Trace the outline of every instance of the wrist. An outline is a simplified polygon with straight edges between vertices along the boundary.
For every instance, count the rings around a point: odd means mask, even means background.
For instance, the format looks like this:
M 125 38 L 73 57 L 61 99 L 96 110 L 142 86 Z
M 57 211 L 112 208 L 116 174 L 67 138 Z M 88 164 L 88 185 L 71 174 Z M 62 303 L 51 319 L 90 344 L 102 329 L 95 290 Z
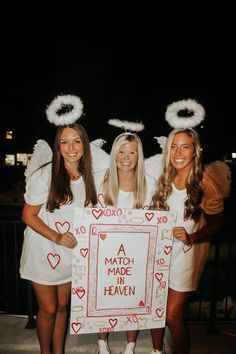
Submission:
M 187 239 L 187 243 L 188 241 L 187 245 L 192 245 L 194 242 L 192 235 L 194 234 L 188 234 Z

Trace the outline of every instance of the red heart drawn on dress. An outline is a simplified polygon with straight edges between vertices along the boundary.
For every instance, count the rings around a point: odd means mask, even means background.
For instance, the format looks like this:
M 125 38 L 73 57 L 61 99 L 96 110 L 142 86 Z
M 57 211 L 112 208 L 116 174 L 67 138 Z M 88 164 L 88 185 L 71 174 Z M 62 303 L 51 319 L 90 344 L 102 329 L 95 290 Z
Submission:
M 63 223 L 62 223 L 58 221 L 56 222 L 55 223 L 55 224 L 57 231 L 61 234 L 68 232 L 70 229 L 70 223 L 67 221 L 66 221 Z
M 110 318 L 109 323 L 111 326 L 112 327 L 114 328 L 116 325 L 118 321 L 116 320 L 118 319 L 111 319 Z
M 99 235 L 102 240 L 105 240 L 107 236 L 106 234 L 102 234 L 102 233 Z
M 82 299 L 85 294 L 85 289 L 82 287 L 80 287 L 76 289 L 76 293 L 80 300 L 81 299 Z
M 88 252 L 88 248 L 81 248 L 80 252 L 83 257 L 85 258 L 87 256 Z
M 56 254 L 49 253 L 47 256 L 47 259 L 51 267 L 54 269 L 58 266 L 59 263 L 61 258 L 60 259 L 60 255 Z
M 74 333 L 78 333 L 81 328 L 81 323 L 79 322 L 73 322 L 71 325 L 72 329 Z
M 146 212 L 145 215 L 146 219 L 149 221 L 154 217 L 154 213 L 152 212 Z
M 141 300 L 139 304 L 140 307 L 144 307 L 145 305 L 143 301 Z
M 98 209 L 93 209 L 92 212 L 93 216 L 98 220 L 102 214 L 102 210 L 100 209 L 96 210 Z
M 156 311 L 157 316 L 160 318 L 163 316 L 164 312 L 164 310 L 160 308 L 157 308 Z
M 172 246 L 165 246 L 165 247 L 164 251 L 166 255 L 170 254 L 171 250 L 172 250 Z
M 98 201 L 100 204 L 102 208 L 106 208 L 107 207 L 107 203 L 106 205 L 103 194 L 99 194 L 98 197 Z
M 163 273 L 160 273 L 159 272 L 155 273 L 155 275 L 156 279 L 160 282 L 161 281 L 163 277 Z
M 187 253 L 192 247 L 191 243 L 190 245 L 184 245 L 183 249 L 184 253 Z

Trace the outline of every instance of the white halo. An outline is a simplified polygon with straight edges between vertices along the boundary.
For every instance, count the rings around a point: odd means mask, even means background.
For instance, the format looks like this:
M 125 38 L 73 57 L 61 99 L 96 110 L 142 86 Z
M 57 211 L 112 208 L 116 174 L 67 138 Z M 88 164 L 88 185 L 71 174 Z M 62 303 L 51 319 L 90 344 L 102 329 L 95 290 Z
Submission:
M 192 99 L 186 99 L 188 100 L 184 100 L 178 101 L 173 103 L 168 106 L 165 114 L 165 118 L 171 127 L 176 128 L 192 128 L 198 125 L 204 119 L 205 115 L 205 111 L 203 106 L 196 101 Z M 192 116 L 187 117 L 185 116 L 179 116 L 178 113 L 181 110 L 187 110 L 191 112 L 192 112 Z
M 83 112 L 83 104 L 80 98 L 74 95 L 60 95 L 62 96 L 58 96 L 51 102 L 46 111 L 47 118 L 50 123 L 52 123 L 57 126 L 62 125 L 72 124 L 73 123 L 80 118 Z M 69 112 L 61 113 L 63 114 L 58 114 L 59 110 L 66 106 L 71 106 L 72 108 Z
M 127 120 L 122 121 L 118 119 L 110 119 L 109 121 L 108 119 L 108 124 L 116 127 L 124 129 L 125 131 L 129 131 L 138 132 L 144 130 L 144 125 L 141 123 L 126 121 Z

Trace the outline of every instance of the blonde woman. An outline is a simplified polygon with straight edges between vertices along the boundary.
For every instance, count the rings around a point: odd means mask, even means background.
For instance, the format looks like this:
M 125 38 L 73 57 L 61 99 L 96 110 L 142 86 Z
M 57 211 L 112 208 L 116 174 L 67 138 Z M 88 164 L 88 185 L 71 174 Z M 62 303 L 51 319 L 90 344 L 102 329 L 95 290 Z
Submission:
M 144 164 L 143 147 L 140 138 L 135 134 L 126 132 L 117 136 L 113 143 L 110 156 L 110 165 L 104 176 L 104 173 L 100 175 L 95 176 L 97 189 L 102 207 L 111 206 L 122 208 L 138 209 L 140 208 L 149 207 L 155 190 L 155 180 L 151 177 L 145 174 Z M 138 331 L 134 330 L 135 331 L 127 331 L 126 335 L 127 344 L 123 354 L 133 354 L 134 352 Z M 98 343 L 99 346 L 98 353 L 103 354 L 109 354 L 110 350 L 107 341 L 108 337 L 108 333 L 98 333 L 99 338 Z
M 176 226 L 173 230 L 174 241 L 169 276 L 169 285 L 167 307 L 166 320 L 175 348 L 175 354 L 190 354 L 190 339 L 188 330 L 184 320 L 185 310 L 192 292 L 197 290 L 200 277 L 206 261 L 209 244 L 209 240 L 219 231 L 222 225 L 222 214 L 224 206 L 222 195 L 209 175 L 204 172 L 202 164 L 202 150 L 197 132 L 191 128 L 182 129 L 183 128 L 174 129 L 168 136 L 164 152 L 164 167 L 158 183 L 157 190 L 154 196 L 152 208 L 156 210 L 168 210 L 177 212 L 177 219 Z M 153 348 L 151 354 L 158 353 L 164 353 L 163 348 L 164 328 L 159 328 L 155 329 L 151 329 Z

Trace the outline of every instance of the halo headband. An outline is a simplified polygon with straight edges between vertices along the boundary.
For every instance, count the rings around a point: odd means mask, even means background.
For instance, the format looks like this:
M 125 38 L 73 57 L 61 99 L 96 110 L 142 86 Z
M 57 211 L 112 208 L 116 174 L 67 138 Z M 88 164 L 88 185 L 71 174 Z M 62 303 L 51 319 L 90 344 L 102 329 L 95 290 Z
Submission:
M 108 124 L 116 127 L 124 129 L 126 131 L 140 132 L 140 131 L 144 130 L 144 125 L 141 123 L 132 122 L 128 121 L 122 121 L 118 119 L 110 119 L 109 121 L 108 119 Z
M 81 116 L 83 112 L 83 104 L 80 98 L 74 95 L 60 95 L 62 96 L 57 96 L 50 104 L 46 110 L 46 112 L 47 118 L 50 123 L 52 123 L 57 126 L 62 125 L 72 124 L 81 117 Z
M 205 111 L 203 106 L 196 101 L 192 99 L 186 99 L 188 100 L 183 100 L 177 101 L 167 106 L 167 109 L 165 114 L 165 118 L 171 127 L 176 128 L 192 128 L 198 125 L 204 119 L 205 115 Z M 181 114 L 186 113 L 183 115 Z

